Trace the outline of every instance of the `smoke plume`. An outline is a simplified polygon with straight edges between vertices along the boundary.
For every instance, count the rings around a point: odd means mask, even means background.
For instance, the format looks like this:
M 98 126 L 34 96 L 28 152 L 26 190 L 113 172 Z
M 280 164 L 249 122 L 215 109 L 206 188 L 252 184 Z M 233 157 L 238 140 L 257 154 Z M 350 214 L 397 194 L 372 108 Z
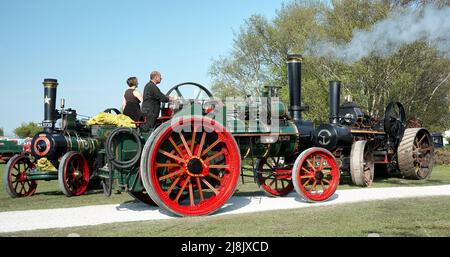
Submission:
M 311 54 L 322 56 L 334 56 L 347 62 L 354 62 L 372 53 L 378 56 L 387 57 L 395 53 L 404 45 L 420 40 L 424 40 L 431 46 L 436 48 L 441 54 L 450 59 L 450 7 L 446 7 L 439 9 L 433 5 L 428 5 L 421 11 L 411 8 L 393 11 L 387 18 L 374 24 L 372 28 L 368 31 L 364 30 L 357 30 L 353 31 L 353 39 L 347 44 L 336 45 L 330 42 L 318 42 L 313 48 Z

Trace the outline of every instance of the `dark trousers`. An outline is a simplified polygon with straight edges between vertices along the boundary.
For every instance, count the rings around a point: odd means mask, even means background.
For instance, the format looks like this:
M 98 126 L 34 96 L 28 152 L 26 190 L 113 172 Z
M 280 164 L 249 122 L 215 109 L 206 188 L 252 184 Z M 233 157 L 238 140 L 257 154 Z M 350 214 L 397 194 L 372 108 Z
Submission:
M 153 130 L 155 126 L 157 118 L 158 118 L 159 114 L 159 109 L 158 111 L 152 110 L 144 110 L 146 109 L 142 110 L 144 116 L 146 120 L 146 122 L 141 128 L 141 129 L 143 132 L 147 132 Z

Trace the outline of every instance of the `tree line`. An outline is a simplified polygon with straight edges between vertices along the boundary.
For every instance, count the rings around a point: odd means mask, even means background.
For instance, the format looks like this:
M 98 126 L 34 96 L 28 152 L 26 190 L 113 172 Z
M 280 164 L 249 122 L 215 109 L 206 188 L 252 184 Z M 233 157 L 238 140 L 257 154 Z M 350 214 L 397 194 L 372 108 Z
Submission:
M 409 118 L 416 118 L 422 121 L 424 126 L 433 131 L 441 131 L 450 128 L 450 86 L 449 82 L 450 72 L 450 60 L 427 40 L 419 40 L 403 45 L 387 56 L 372 53 L 353 62 L 347 62 L 331 55 L 324 55 L 318 46 L 323 42 L 329 42 L 334 45 L 351 42 L 357 31 L 369 31 L 376 23 L 385 19 L 393 12 L 405 8 L 420 10 L 432 4 L 438 8 L 444 8 L 450 6 L 450 1 L 402 1 L 335 0 L 331 1 L 294 1 L 279 8 L 274 18 L 270 20 L 260 15 L 254 15 L 247 19 L 235 35 L 234 42 L 231 50 L 227 55 L 216 58 L 209 69 L 212 80 L 212 89 L 215 95 L 222 99 L 235 96 L 260 96 L 265 86 L 272 85 L 281 86 L 281 97 L 284 102 L 288 102 L 286 58 L 288 54 L 299 53 L 304 55 L 303 72 L 302 105 L 307 105 L 311 108 L 304 117 L 317 124 L 328 120 L 328 80 L 338 80 L 342 81 L 341 99 L 346 95 L 350 95 L 367 114 L 382 116 L 389 101 L 399 101 L 404 105 Z

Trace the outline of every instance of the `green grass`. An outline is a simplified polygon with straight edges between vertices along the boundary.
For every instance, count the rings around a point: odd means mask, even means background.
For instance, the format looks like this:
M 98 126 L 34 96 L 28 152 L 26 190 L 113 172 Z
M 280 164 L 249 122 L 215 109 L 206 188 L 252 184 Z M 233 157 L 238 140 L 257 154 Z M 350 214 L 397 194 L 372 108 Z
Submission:
M 224 236 L 228 237 L 237 236 L 271 237 L 328 236 L 338 236 L 365 237 L 369 234 L 376 233 L 383 237 L 390 236 L 400 237 L 419 236 L 439 236 L 446 237 L 450 236 L 450 197 L 429 197 L 421 198 L 399 199 L 358 203 L 287 210 L 262 212 L 247 214 L 185 218 L 172 220 L 137 222 L 116 223 L 103 225 L 58 229 L 38 230 L 32 231 L 0 234 L 0 236 L 65 236 L 74 233 L 84 236 L 105 236 L 109 237 L 146 236 L 170 237 L 177 236 L 205 237 Z
M 133 201 L 135 200 L 126 193 L 118 194 L 114 194 L 110 197 L 106 197 L 101 190 L 90 191 L 86 194 L 82 196 L 69 198 L 63 195 L 59 188 L 57 181 L 39 181 L 36 194 L 31 197 L 21 198 L 13 198 L 9 197 L 3 184 L 3 180 L 0 181 L 0 211 L 26 210 L 33 209 L 61 208 L 105 204 L 118 204 Z M 428 180 L 416 181 L 418 180 L 408 180 L 397 178 L 377 178 L 372 187 L 419 186 L 450 184 L 450 166 L 436 166 L 431 176 Z M 235 196 L 261 195 L 265 195 L 254 182 L 252 178 L 245 178 L 244 183 L 238 183 Z M 338 186 L 338 189 L 357 189 L 358 187 L 346 184 Z M 0 164 L 1 175 L 3 175 L 4 164 Z

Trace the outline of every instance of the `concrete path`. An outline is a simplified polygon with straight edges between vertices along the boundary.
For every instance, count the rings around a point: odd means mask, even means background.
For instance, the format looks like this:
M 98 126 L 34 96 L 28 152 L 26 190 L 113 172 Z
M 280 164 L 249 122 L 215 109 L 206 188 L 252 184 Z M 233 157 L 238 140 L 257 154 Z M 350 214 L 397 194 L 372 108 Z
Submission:
M 155 207 L 151 207 L 140 203 L 129 203 L 127 204 L 103 205 L 69 208 L 37 210 L 0 212 L 0 232 L 10 232 L 43 229 L 71 227 L 103 224 L 107 223 L 137 221 L 172 219 L 176 217 Z M 329 201 L 314 204 L 306 203 L 294 192 L 285 197 L 279 198 L 271 198 L 263 196 L 239 197 L 233 197 L 217 212 L 210 216 L 236 214 L 265 211 L 286 209 L 305 208 L 309 207 L 349 203 L 367 201 L 397 198 L 423 197 L 434 196 L 450 196 L 450 185 L 444 185 L 442 186 L 410 187 L 384 188 L 370 188 L 347 190 L 337 190 L 334 196 Z

